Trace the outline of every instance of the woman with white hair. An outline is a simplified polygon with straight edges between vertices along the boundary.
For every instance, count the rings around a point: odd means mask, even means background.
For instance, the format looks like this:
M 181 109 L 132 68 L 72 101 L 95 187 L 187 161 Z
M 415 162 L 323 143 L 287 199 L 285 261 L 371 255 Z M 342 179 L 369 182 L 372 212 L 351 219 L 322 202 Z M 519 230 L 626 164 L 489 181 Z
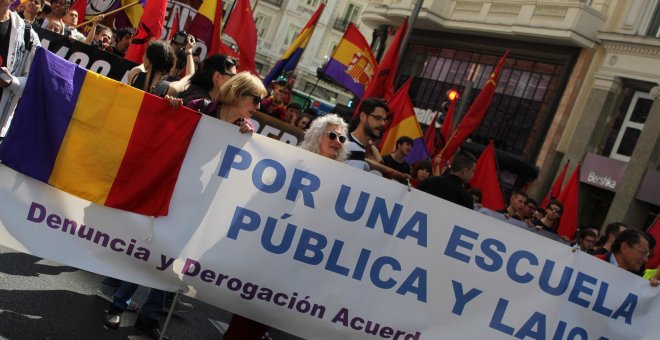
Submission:
M 305 133 L 304 139 L 300 146 L 301 148 L 341 162 L 346 158 L 347 152 L 344 146 L 348 129 L 348 125 L 344 122 L 342 118 L 334 114 L 329 114 L 315 119 Z M 223 337 L 224 340 L 257 340 L 264 339 L 269 326 L 257 322 L 234 313 L 229 326 Z
M 304 139 L 300 146 L 301 148 L 338 161 L 342 162 L 346 159 L 347 151 L 344 144 L 348 130 L 348 124 L 339 116 L 335 114 L 329 114 L 315 119 L 305 133 Z

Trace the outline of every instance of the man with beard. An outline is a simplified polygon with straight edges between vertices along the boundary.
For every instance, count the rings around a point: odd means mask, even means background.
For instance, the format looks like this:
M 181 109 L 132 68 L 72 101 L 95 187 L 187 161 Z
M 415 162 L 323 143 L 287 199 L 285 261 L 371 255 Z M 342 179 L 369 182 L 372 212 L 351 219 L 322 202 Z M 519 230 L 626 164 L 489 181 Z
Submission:
M 358 110 L 359 114 L 359 125 L 349 135 L 348 141 L 346 145 L 349 154 L 345 162 L 354 167 L 367 171 L 372 171 L 365 160 L 367 155 L 367 147 L 371 148 L 373 144 L 373 140 L 381 138 L 385 127 L 387 123 L 390 110 L 385 102 L 374 98 L 369 98 L 363 100 Z

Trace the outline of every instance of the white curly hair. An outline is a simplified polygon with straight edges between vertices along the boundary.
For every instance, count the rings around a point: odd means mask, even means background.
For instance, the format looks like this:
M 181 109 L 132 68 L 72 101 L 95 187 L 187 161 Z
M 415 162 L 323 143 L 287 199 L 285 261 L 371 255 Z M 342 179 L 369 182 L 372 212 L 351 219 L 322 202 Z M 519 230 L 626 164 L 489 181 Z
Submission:
M 348 132 L 348 124 L 339 116 L 335 114 L 327 114 L 313 120 L 310 126 L 306 131 L 300 147 L 311 152 L 318 154 L 320 153 L 320 147 L 321 139 L 328 125 L 339 126 L 341 135 L 346 136 Z M 346 159 L 348 153 L 345 145 L 343 143 L 341 148 L 337 154 L 335 160 L 342 162 Z

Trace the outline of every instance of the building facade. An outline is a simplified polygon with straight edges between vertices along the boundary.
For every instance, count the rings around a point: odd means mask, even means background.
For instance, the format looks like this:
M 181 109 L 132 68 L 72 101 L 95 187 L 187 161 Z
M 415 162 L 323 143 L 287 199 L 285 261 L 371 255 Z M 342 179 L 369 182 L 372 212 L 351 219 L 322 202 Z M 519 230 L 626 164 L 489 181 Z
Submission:
M 254 16 L 258 35 L 258 42 L 256 60 L 257 70 L 261 76 L 265 76 L 273 65 L 278 61 L 298 35 L 321 3 L 325 3 L 326 7 L 322 15 L 295 73 L 296 77 L 295 90 L 302 95 L 311 95 L 312 99 L 331 105 L 338 103 L 347 104 L 352 98 L 352 94 L 341 88 L 322 81 L 318 81 L 317 74 L 317 69 L 322 66 L 340 41 L 349 23 L 354 23 L 367 39 L 371 40 L 372 30 L 358 20 L 369 2 L 362 0 L 338 0 L 334 1 L 320 0 L 252 0 Z M 226 12 L 232 7 L 233 1 L 226 1 L 224 5 Z
M 413 83 L 410 94 L 422 124 L 429 124 L 433 113 L 442 109 L 446 91 L 453 88 L 464 94 L 462 100 L 466 107 L 483 86 L 500 56 L 509 52 L 492 104 L 482 124 L 464 147 L 479 153 L 491 138 L 497 147 L 501 182 L 506 192 L 524 187 L 535 198 L 542 199 L 563 165 L 569 160 L 569 173 L 582 161 L 580 196 L 580 226 L 599 226 L 614 221 L 622 221 L 639 228 L 649 224 L 660 208 L 658 171 L 660 166 L 660 106 L 658 98 L 660 74 L 659 4 L 657 0 L 618 1 L 614 0 L 571 1 L 418 0 L 423 2 L 414 26 L 398 78 L 399 83 L 413 76 Z M 412 14 L 416 0 L 371 1 L 362 15 L 362 22 L 382 35 L 391 30 Z

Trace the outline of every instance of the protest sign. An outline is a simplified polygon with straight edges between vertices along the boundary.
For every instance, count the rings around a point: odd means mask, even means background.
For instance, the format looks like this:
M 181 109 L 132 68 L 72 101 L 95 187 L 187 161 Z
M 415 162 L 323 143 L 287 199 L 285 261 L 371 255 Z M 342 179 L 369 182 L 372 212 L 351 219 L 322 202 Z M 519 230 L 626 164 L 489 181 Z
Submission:
M 69 61 L 79 65 L 84 68 L 89 70 L 119 81 L 126 82 L 128 71 L 138 65 L 130 61 L 126 60 L 121 57 L 69 38 L 42 28 L 34 26 L 33 28 L 40 38 L 42 47 Z
M 239 134 L 236 127 L 209 117 L 202 117 L 187 153 L 173 194 L 168 217 L 152 218 L 89 203 L 0 165 L 0 244 L 72 266 L 153 287 L 182 293 L 308 339 L 448 339 L 502 339 L 521 338 L 552 339 L 653 339 L 660 329 L 654 315 L 660 310 L 656 291 L 644 280 L 607 263 L 540 236 L 396 183 L 256 134 Z

